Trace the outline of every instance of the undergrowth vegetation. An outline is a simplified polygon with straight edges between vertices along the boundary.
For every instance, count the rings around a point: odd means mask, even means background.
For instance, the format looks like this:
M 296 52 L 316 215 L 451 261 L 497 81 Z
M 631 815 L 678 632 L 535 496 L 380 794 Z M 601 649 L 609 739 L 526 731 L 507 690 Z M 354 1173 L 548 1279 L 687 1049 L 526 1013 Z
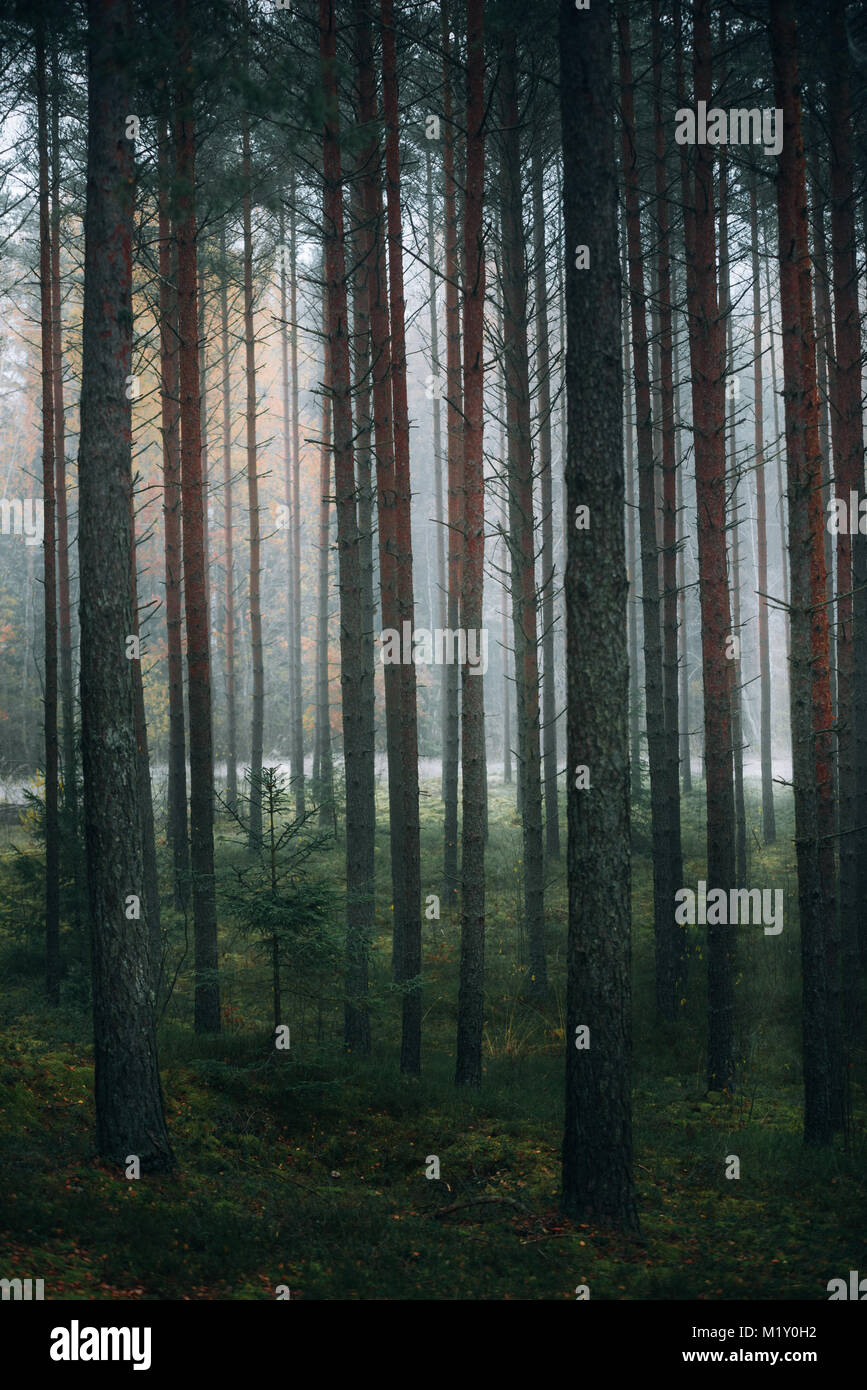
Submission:
M 244 853 L 226 822 L 219 843 L 223 1033 L 208 1039 L 192 1032 L 192 927 L 171 906 L 168 857 L 163 844 L 165 965 L 159 1029 L 163 1088 L 178 1171 L 171 1178 L 131 1180 L 94 1159 L 86 926 L 74 882 L 66 882 L 62 1008 L 52 1013 L 43 1003 L 38 811 L 11 833 L 0 857 L 0 1046 L 4 1061 L 0 1099 L 0 1275 L 44 1278 L 46 1298 L 260 1299 L 287 1285 L 293 1299 L 569 1299 L 585 1283 L 593 1299 L 825 1299 L 827 1280 L 866 1266 L 864 1055 L 849 1059 L 851 1128 L 832 1150 L 806 1151 L 801 1138 L 799 951 L 790 801 L 778 796 L 778 844 L 765 850 L 751 831 L 752 881 L 785 890 L 785 930 L 767 938 L 760 926 L 738 928 L 736 993 L 739 1084 L 732 1096 L 705 1093 L 702 929 L 691 927 L 689 979 L 678 1023 L 658 1026 L 653 1018 L 653 946 L 647 806 L 634 807 L 634 1157 L 643 1236 L 638 1242 L 565 1220 L 557 1210 L 563 1099 L 566 896 L 565 861 L 548 865 L 546 905 L 550 992 L 543 1006 L 527 998 L 526 944 L 520 934 L 521 834 L 509 788 L 491 789 L 484 1084 L 480 1094 L 455 1091 L 453 1077 L 460 924 L 445 902 L 424 921 L 423 1072 L 419 1081 L 398 1074 L 400 997 L 391 977 L 390 873 L 385 829 L 377 848 L 377 933 L 371 965 L 372 1056 L 365 1060 L 343 1053 L 340 960 L 292 943 L 291 895 L 280 899 L 282 1020 L 292 1031 L 289 1050 L 274 1049 L 273 960 L 260 946 L 274 935 L 277 907 L 257 937 L 249 900 L 238 906 L 244 877 L 265 894 L 261 872 L 244 873 Z M 298 889 L 308 924 L 329 901 L 328 939 L 342 935 L 343 905 L 332 889 L 343 877 L 343 847 L 332 842 L 309 853 Z M 437 786 L 427 785 L 422 796 L 423 894 L 441 892 L 441 820 Z M 703 800 L 698 792 L 684 802 L 685 883 L 694 885 L 703 872 Z M 750 786 L 749 818 L 758 826 L 757 790 Z M 730 1155 L 739 1158 L 740 1178 L 726 1178 Z M 440 1179 L 424 1176 L 438 1158 Z

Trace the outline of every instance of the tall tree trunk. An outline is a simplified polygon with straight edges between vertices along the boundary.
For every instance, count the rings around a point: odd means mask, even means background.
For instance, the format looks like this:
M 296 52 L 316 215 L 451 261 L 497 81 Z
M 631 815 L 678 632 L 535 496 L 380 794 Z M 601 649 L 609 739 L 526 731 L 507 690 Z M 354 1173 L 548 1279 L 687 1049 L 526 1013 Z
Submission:
M 517 84 L 517 48 L 514 28 L 509 28 L 503 36 L 500 67 L 501 147 L 500 191 L 502 236 L 503 350 L 507 421 L 509 535 L 516 684 L 516 717 L 524 732 L 521 766 L 524 923 L 529 945 L 530 992 L 539 997 L 547 990 L 544 926 L 544 853 L 543 842 L 537 613 L 535 567 L 536 527 L 534 511 L 528 340 L 527 294 L 522 207 L 522 173 Z
M 181 911 L 188 903 L 190 874 L 187 820 L 186 745 L 184 700 L 182 633 L 182 543 L 177 291 L 175 258 L 172 251 L 170 211 L 171 196 L 170 149 L 167 123 L 164 117 L 158 121 L 158 165 L 159 189 L 158 234 L 161 431 L 162 435 L 164 536 L 169 720 L 168 787 L 168 834 L 172 849 L 175 906 Z
M 718 309 L 717 290 L 712 147 L 697 144 L 694 189 L 682 145 L 682 174 L 692 386 L 692 401 L 698 529 L 707 815 L 707 884 L 727 892 L 735 885 L 735 842 L 731 710 L 732 663 L 728 655 L 731 624 L 726 535 L 725 387 L 723 322 Z M 734 1083 L 734 967 L 733 928 L 721 925 L 707 925 L 708 1088 L 729 1091 Z M 693 0 L 694 99 L 712 102 L 710 19 L 707 0 Z M 678 72 L 678 106 L 684 106 L 682 70 Z M 675 53 L 680 51 L 678 34 Z
M 331 367 L 323 336 L 323 358 L 321 387 L 319 549 L 316 679 L 316 741 L 313 774 L 319 805 L 318 826 L 336 831 L 336 811 L 334 793 L 330 713 L 329 674 L 329 596 L 331 528 Z M 323 335 L 327 334 L 327 304 L 323 293 Z
M 262 778 L 264 723 L 264 672 L 261 601 L 261 547 L 256 426 L 256 384 L 251 215 L 252 194 L 249 120 L 246 113 L 242 117 L 242 172 L 243 186 L 242 205 L 244 260 L 244 321 L 246 400 L 246 460 L 249 516 L 249 597 L 253 687 L 251 719 L 251 748 L 249 822 L 248 827 L 250 849 L 255 849 L 262 841 Z
M 320 57 L 326 102 L 323 154 L 327 356 L 330 368 L 339 570 L 342 716 L 346 794 L 346 1000 L 344 1010 L 344 1046 L 366 1055 L 370 1049 L 370 1027 L 367 1003 L 369 945 L 374 933 L 374 755 L 364 703 L 366 688 L 362 610 L 362 584 L 353 446 L 352 391 L 349 344 L 336 63 L 335 0 L 319 0 Z
M 35 660 L 34 606 L 33 599 L 35 576 L 35 569 L 32 547 L 27 546 L 25 550 L 25 563 L 26 569 L 24 603 L 24 649 L 22 655 L 21 672 L 22 703 L 24 708 L 29 710 L 30 704 L 31 671 Z M 23 735 L 23 747 L 25 766 L 33 767 L 33 750 L 30 720 L 26 720 Z
M 687 524 L 684 499 L 682 438 L 684 433 L 682 405 L 683 364 L 679 344 L 675 351 L 674 367 L 677 379 L 675 395 L 676 425 L 675 435 L 678 527 L 678 567 L 677 574 L 680 638 L 680 692 L 678 720 L 680 733 L 680 757 L 682 792 L 685 796 L 692 792 L 689 661 L 689 638 L 687 614 L 687 598 L 685 553 Z M 678 303 L 678 292 L 673 281 L 673 301 Z
M 828 629 L 818 407 L 807 218 L 807 206 L 794 7 L 790 0 L 770 0 L 770 31 L 776 107 L 783 111 L 783 146 L 778 161 L 777 194 L 788 483 L 791 608 L 790 699 L 803 991 L 804 1138 L 811 1145 L 829 1144 L 839 1118 L 834 1114 L 835 1084 L 841 1073 L 839 1022 L 832 1017 L 832 977 L 837 964 L 832 953 L 833 870 L 830 732 L 831 725 Z
M 138 796 L 142 830 L 143 876 L 143 897 L 145 917 L 147 923 L 150 972 L 149 981 L 155 1006 L 159 996 L 162 976 L 162 944 L 161 909 L 155 839 L 155 828 L 142 669 L 140 656 L 131 661 L 134 687 L 134 704 L 138 765 Z M 135 495 L 132 489 L 130 495 L 131 582 L 133 625 L 131 636 L 139 637 L 137 555 L 135 528 Z
M 434 518 L 436 529 L 437 617 L 439 628 L 447 627 L 447 596 L 444 533 L 441 431 L 441 389 L 437 303 L 437 279 L 434 223 L 435 213 L 430 147 L 425 152 L 427 208 L 427 238 L 430 349 L 431 378 L 433 383 L 433 402 Z M 441 728 L 443 757 L 445 759 L 446 727 L 446 674 L 448 667 L 444 662 L 441 674 L 440 703 L 439 716 Z M 433 625 L 433 610 L 430 616 Z
M 198 251 L 198 299 L 197 303 L 199 368 L 200 374 L 200 422 L 202 446 L 203 508 L 203 560 L 206 608 L 208 615 L 208 636 L 210 645 L 211 631 L 210 561 L 210 503 L 207 415 L 207 345 L 205 315 L 205 281 L 203 265 L 204 241 Z
M 822 186 L 818 137 L 805 142 L 805 155 L 809 144 L 810 233 L 814 268 L 815 329 L 819 422 L 819 440 L 822 459 L 822 500 L 826 512 L 833 494 L 831 448 L 829 436 L 829 371 L 833 369 L 833 329 L 831 311 L 831 285 L 829 273 L 825 229 L 826 197 Z M 829 613 L 833 611 L 834 593 L 834 542 L 830 531 L 826 526 L 824 536 Z M 829 621 L 830 672 L 832 707 L 836 715 L 836 663 L 834 623 Z
M 674 920 L 674 893 L 680 882 L 673 874 L 659 595 L 659 574 L 649 360 L 640 219 L 630 27 L 625 5 L 619 4 L 618 17 L 622 114 L 622 150 L 626 187 L 626 217 L 637 435 L 646 716 L 650 779 L 653 857 L 656 1008 L 661 1019 L 676 1017 L 681 934 Z
M 862 346 L 859 310 L 848 52 L 845 29 L 845 4 L 836 0 L 832 7 L 832 33 L 840 47 L 835 53 L 833 74 L 828 82 L 831 165 L 831 235 L 835 333 L 831 379 L 831 412 L 837 496 L 849 504 L 850 492 L 864 489 L 864 442 L 860 375 Z M 837 743 L 840 829 L 840 920 L 842 943 L 846 1043 L 852 1047 L 858 1012 L 859 917 L 864 915 L 862 883 L 867 806 L 859 772 L 857 743 L 864 713 L 864 671 L 857 667 L 857 634 L 862 636 L 867 614 L 858 554 L 866 543 L 860 533 L 854 537 L 840 530 L 836 543 L 838 605 L 837 609 L 838 715 Z
M 195 142 L 190 75 L 192 68 L 187 0 L 175 0 L 177 63 L 176 109 L 179 366 L 184 593 L 185 601 L 190 742 L 190 814 L 195 953 L 195 1031 L 216 1033 L 220 1028 L 217 925 L 215 893 L 213 826 L 214 808 L 211 683 L 207 604 L 204 577 L 204 522 L 199 383 L 196 251 L 195 168 Z
M 566 360 L 567 426 L 566 467 L 568 519 L 582 506 L 590 507 L 591 529 L 568 526 L 566 585 L 567 652 L 569 929 L 567 950 L 566 1107 L 562 1174 L 564 1207 L 572 1217 L 632 1232 L 639 1231 L 632 1172 L 631 1067 L 631 952 L 627 599 L 623 517 L 624 500 L 620 282 L 617 237 L 617 184 L 612 115 L 615 106 L 610 7 L 599 5 L 577 13 L 571 0 L 560 0 L 560 42 L 561 102 L 568 337 Z M 575 249 L 583 245 L 590 247 L 592 270 L 576 269 Z M 589 769 L 589 787 L 579 789 L 576 769 Z
M 485 263 L 483 221 L 485 145 L 484 0 L 466 0 L 467 52 L 466 161 L 464 222 L 463 405 L 463 545 L 460 616 L 465 632 L 480 632 L 483 620 L 484 518 L 483 428 Z M 462 726 L 461 941 L 457 1032 L 456 1084 L 480 1087 L 482 1074 L 481 1055 L 484 999 L 485 874 L 484 805 L 484 716 L 483 677 L 465 663 L 462 668 Z
M 510 571 L 508 560 L 508 493 L 502 497 L 501 518 L 498 523 L 499 536 L 502 543 L 502 558 L 496 568 L 500 575 L 500 605 L 503 688 L 503 729 L 504 785 L 512 783 L 512 732 L 510 686 L 514 681 L 509 672 L 509 654 L 510 648 L 508 614 L 509 609 Z M 507 454 L 506 437 L 506 385 L 502 350 L 503 328 L 502 295 L 497 303 L 497 333 L 498 383 L 497 406 L 499 430 L 497 458 L 501 465 Z M 499 273 L 496 279 L 501 280 Z
M 741 593 L 740 562 L 739 474 L 737 464 L 736 431 L 736 413 L 734 395 L 727 385 L 733 374 L 733 334 L 732 329 L 728 216 L 728 171 L 727 149 L 722 146 L 719 157 L 719 305 L 724 337 L 724 378 L 726 385 L 726 419 L 724 452 L 728 449 L 727 485 L 731 495 L 731 581 L 732 631 L 735 641 L 730 658 L 732 670 L 731 706 L 735 813 L 735 874 L 738 888 L 746 886 L 746 821 L 744 791 L 743 748 L 742 671 L 740 651 L 741 635 L 740 597 Z M 720 47 L 725 50 L 725 22 L 720 18 Z
M 768 323 L 771 367 L 771 379 L 774 419 L 777 493 L 778 497 L 781 561 L 781 568 L 787 653 L 790 647 L 788 548 L 786 536 L 785 491 L 783 481 L 782 460 L 784 451 L 780 424 L 777 364 L 770 270 L 771 257 L 768 256 L 765 263 Z M 762 243 L 767 246 L 769 237 L 766 218 L 761 216 Z
M 657 290 L 659 325 L 659 384 L 662 484 L 663 653 L 662 658 L 663 710 L 665 737 L 665 763 L 670 889 L 681 885 L 683 877 L 679 765 L 677 533 L 677 463 L 675 443 L 674 351 L 673 347 L 670 227 L 662 82 L 662 45 L 659 18 L 659 0 L 652 1 L 656 221 L 657 225 Z M 681 932 L 676 943 L 675 990 L 680 998 L 686 951 L 686 934 Z
M 678 530 L 678 572 L 680 647 L 680 688 L 679 711 L 681 779 L 683 796 L 692 793 L 689 679 L 689 638 L 687 612 L 687 594 L 685 572 L 686 522 L 683 495 L 683 457 L 678 435 L 677 458 L 677 504 L 680 520 Z M 680 386 L 678 381 L 678 396 Z
M 228 316 L 228 270 L 225 227 L 223 222 L 220 231 L 220 259 L 221 263 L 220 312 L 222 375 L 223 514 L 224 522 L 224 648 L 226 707 L 227 801 L 230 812 L 236 813 L 238 798 L 237 767 L 237 728 L 235 674 L 235 605 L 234 582 L 234 535 L 233 531 L 231 391 Z
M 408 623 L 412 632 L 414 621 L 409 424 L 406 376 L 405 307 L 402 259 L 402 222 L 400 200 L 399 112 L 393 0 L 381 0 L 383 101 L 386 136 L 385 148 L 390 320 L 390 374 L 392 387 L 396 502 L 397 590 L 401 629 Z M 402 802 L 401 865 L 404 881 L 400 933 L 396 940 L 397 979 L 403 986 L 401 1070 L 411 1074 L 419 1073 L 421 1046 L 421 891 L 416 668 L 413 661 L 400 664 L 400 744 L 402 768 Z
M 509 650 L 507 614 L 508 610 L 508 592 L 507 587 L 504 582 L 501 587 L 500 600 L 501 622 L 501 639 L 503 670 L 503 738 L 504 760 L 504 784 L 510 785 L 512 781 L 511 717 L 510 681 L 508 656 Z
M 131 410 L 126 381 L 132 369 L 133 316 L 132 259 L 134 173 L 131 143 L 123 138 L 124 114 L 131 109 L 128 57 L 133 42 L 131 6 L 124 0 L 88 0 L 88 140 L 79 477 L 79 528 L 82 738 L 85 828 L 90 906 L 97 1145 L 101 1157 L 114 1164 L 125 1163 L 129 1154 L 138 1155 L 143 1171 L 167 1170 L 173 1163 L 164 1117 L 148 965 L 147 921 L 125 914 L 143 894 L 143 865 L 133 671 L 126 640 L 135 630 L 130 579 L 133 553 L 131 530 Z
M 763 839 L 766 845 L 775 843 L 776 837 L 772 757 L 772 705 L 769 634 L 767 540 L 764 438 L 763 366 L 759 250 L 756 177 L 753 171 L 750 180 L 750 225 L 752 252 L 753 309 L 754 429 L 758 579 L 758 628 L 759 636 L 762 809 Z
M 634 478 L 634 448 L 633 437 L 634 405 L 629 367 L 630 347 L 627 249 L 625 227 L 621 240 L 621 275 L 624 288 L 622 333 L 623 351 L 623 385 L 624 389 L 627 559 L 627 573 L 629 585 L 628 614 L 628 644 L 630 683 L 630 778 L 632 799 L 637 801 L 641 795 L 640 683 L 638 665 L 638 607 L 640 600 L 637 587 Z
M 43 548 L 44 564 L 44 744 L 46 877 L 45 882 L 45 943 L 46 993 L 50 1005 L 60 1004 L 60 888 L 58 791 L 59 787 L 56 531 L 53 310 L 51 252 L 50 171 L 46 56 L 44 22 L 40 17 L 36 30 L 36 78 L 38 141 L 42 419 Z
M 369 240 L 361 230 L 364 222 L 363 179 L 363 150 L 356 160 L 356 176 L 352 188 L 352 204 L 355 227 L 353 250 L 355 269 L 353 280 L 353 362 L 355 405 L 355 458 L 357 477 L 360 577 L 361 588 L 362 658 L 363 669 L 362 704 L 366 725 L 366 737 L 374 759 L 369 766 L 369 776 L 374 779 L 368 803 L 369 811 L 375 823 L 375 666 L 374 633 L 375 618 L 373 541 L 375 492 L 372 480 L 373 451 L 372 446 L 373 419 L 371 410 L 370 347 Z
M 542 516 L 542 637 L 543 672 L 542 695 L 542 725 L 545 795 L 545 846 L 549 859 L 560 859 L 560 843 L 557 765 L 557 736 L 554 650 L 555 644 L 553 525 L 551 410 L 546 241 L 545 234 L 542 161 L 538 148 L 534 142 L 531 162 L 533 197 L 533 220 L 535 291 L 536 357 L 539 386 L 538 395 L 540 501 Z
M 295 794 L 295 817 L 301 821 L 305 815 L 305 784 L 303 706 L 303 673 L 301 653 L 302 600 L 301 579 L 300 433 L 299 426 L 298 344 L 297 269 L 297 185 L 294 161 L 291 167 L 289 220 L 290 230 L 290 260 L 291 268 L 289 313 L 291 321 L 290 355 L 291 375 L 292 489 L 292 532 L 293 594 L 294 608 L 292 630 L 292 640 L 294 644 L 293 665 L 297 675 L 292 694 L 292 771 Z
M 57 586 L 59 605 L 60 686 L 63 736 L 62 775 L 64 803 L 74 825 L 77 820 L 77 785 L 69 559 L 68 512 L 66 476 L 60 259 L 60 167 L 61 161 L 59 123 L 61 92 L 57 45 L 52 48 L 51 75 L 52 94 L 51 109 L 51 282 L 52 304 L 52 366 L 57 558 Z
M 453 121 L 449 0 L 440 0 L 444 123 L 443 150 L 444 176 L 444 259 L 447 365 L 447 450 L 448 582 L 447 627 L 452 632 L 458 627 L 463 549 L 463 391 L 461 376 L 461 331 L 459 293 L 457 191 L 455 168 L 456 125 Z M 443 899 L 453 908 L 458 898 L 458 797 L 460 730 L 460 674 L 456 661 L 445 667 L 446 699 L 446 731 L 443 775 L 444 823 L 444 858 Z
M 372 393 L 376 463 L 381 613 L 383 629 L 399 632 L 400 615 L 398 589 L 396 523 L 397 490 L 395 476 L 392 393 L 390 383 L 389 304 L 381 187 L 381 153 L 378 140 L 372 134 L 364 148 L 362 189 L 364 216 L 359 232 L 359 261 L 367 261 Z M 401 696 L 399 668 L 393 663 L 385 663 L 384 670 L 389 810 L 389 829 L 393 909 L 393 969 L 397 975 L 399 961 L 400 924 L 403 920 L 402 817 Z M 364 0 L 356 0 L 354 13 L 356 33 L 355 47 L 361 124 L 373 132 L 378 118 L 370 16 Z
M 859 950 L 862 971 L 867 969 L 867 846 L 864 842 L 867 823 L 867 538 L 859 533 L 853 539 L 853 615 L 854 637 L 853 668 L 854 685 L 853 700 L 853 720 L 855 731 L 856 800 L 855 815 L 860 828 L 858 856 L 859 872 L 858 916 L 857 927 Z M 867 245 L 867 191 L 862 202 L 862 237 Z M 857 381 L 857 374 L 853 372 L 853 378 Z
M 294 618 L 295 609 L 294 592 L 292 438 L 290 399 L 288 300 L 287 290 L 288 286 L 289 252 L 285 242 L 285 194 L 281 189 L 278 218 L 279 242 L 280 344 L 284 504 L 287 553 L 287 628 L 290 742 L 293 779 L 296 772 L 292 750 L 294 735 L 293 717 L 296 685 L 301 680 L 301 672 L 295 665 Z

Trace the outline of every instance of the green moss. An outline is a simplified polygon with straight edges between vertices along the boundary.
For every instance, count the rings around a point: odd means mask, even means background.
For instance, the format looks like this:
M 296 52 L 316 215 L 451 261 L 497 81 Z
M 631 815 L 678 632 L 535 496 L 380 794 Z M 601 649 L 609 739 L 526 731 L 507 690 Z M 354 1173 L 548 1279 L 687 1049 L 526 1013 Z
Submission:
M 292 1050 L 277 1055 L 272 1047 L 268 967 L 224 921 L 221 961 L 225 1032 L 207 1041 L 192 1033 L 190 962 L 184 962 L 159 1027 L 167 1116 L 179 1166 L 176 1177 L 130 1181 L 101 1164 L 93 1152 L 92 1065 L 89 1018 L 68 981 L 59 1014 L 44 1009 L 36 976 L 6 966 L 34 936 L 0 927 L 0 966 L 7 981 L 0 1010 L 0 1050 L 6 1062 L 0 1088 L 0 1270 L 43 1277 L 48 1298 L 262 1299 L 288 1284 L 293 1299 L 574 1299 L 577 1284 L 587 1283 L 594 1299 L 826 1298 L 827 1279 L 864 1262 L 864 1058 L 852 1067 L 853 1126 L 849 1149 L 808 1152 L 801 1142 L 800 992 L 790 807 L 779 797 L 779 845 L 760 854 L 753 880 L 786 888 L 786 927 L 778 939 L 745 932 L 739 938 L 737 1017 L 740 1082 L 733 1098 L 706 1093 L 704 1078 L 704 967 L 697 930 L 681 1019 L 663 1027 L 654 1023 L 650 865 L 640 853 L 634 862 L 634 1140 L 643 1241 L 629 1241 L 561 1218 L 557 1204 L 563 1099 L 566 891 L 564 864 L 548 865 L 546 908 L 551 991 L 545 1006 L 528 1002 L 519 931 L 521 841 L 511 799 L 496 788 L 491 792 L 484 1087 L 479 1096 L 455 1092 L 452 1076 L 460 925 L 443 906 L 440 921 L 425 921 L 423 1076 L 416 1081 L 397 1073 L 400 997 L 391 985 L 389 867 L 385 835 L 377 859 L 377 938 L 371 968 L 374 1051 L 368 1060 L 342 1054 L 340 981 L 286 980 L 285 1016 L 292 1029 Z M 441 890 L 441 811 L 434 787 L 422 800 L 423 894 Z M 685 805 L 686 883 L 702 876 L 702 798 L 697 792 Z M 336 883 L 344 870 L 341 845 L 319 855 L 310 870 Z M 170 951 L 180 957 L 184 926 L 165 909 Z M 740 1179 L 724 1177 L 729 1154 L 740 1157 Z M 424 1177 L 429 1154 L 440 1160 L 440 1181 Z

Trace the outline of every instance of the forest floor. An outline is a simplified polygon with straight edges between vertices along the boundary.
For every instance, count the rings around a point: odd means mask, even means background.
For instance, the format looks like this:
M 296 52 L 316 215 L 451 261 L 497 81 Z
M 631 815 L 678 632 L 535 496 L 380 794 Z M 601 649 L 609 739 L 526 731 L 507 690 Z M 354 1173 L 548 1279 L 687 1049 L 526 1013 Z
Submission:
M 583 1283 L 594 1299 L 827 1299 L 827 1280 L 867 1268 L 864 1055 L 851 1066 L 853 1118 L 848 1142 L 820 1152 L 805 1150 L 801 1136 L 799 953 L 790 801 L 780 794 L 777 846 L 763 850 L 758 839 L 757 788 L 750 786 L 751 885 L 785 888 L 785 929 L 766 937 L 760 926 L 739 928 L 736 1000 L 740 1081 L 733 1098 L 706 1093 L 704 1077 L 704 987 L 699 928 L 682 1018 L 664 1027 L 653 1023 L 653 952 L 647 807 L 634 809 L 634 1145 L 642 1239 L 628 1239 L 562 1218 L 557 1205 L 563 1115 L 565 868 L 562 860 L 548 869 L 547 906 L 550 994 L 542 1006 L 529 1002 L 516 927 L 522 839 L 512 800 L 502 788 L 491 790 L 484 1085 L 479 1094 L 457 1093 L 452 1083 L 460 924 L 448 918 L 425 922 L 423 1074 L 415 1081 L 398 1075 L 399 994 L 391 987 L 387 842 L 378 852 L 378 929 L 372 976 L 374 1050 L 367 1061 L 343 1055 L 338 996 L 286 995 L 295 1025 L 288 1053 L 273 1049 L 268 975 L 261 959 L 227 930 L 223 931 L 224 1033 L 208 1040 L 192 1033 L 187 965 L 160 1025 L 160 1054 L 168 1122 L 179 1169 L 173 1177 L 128 1180 L 93 1157 L 92 1056 L 83 969 L 69 971 L 61 1010 L 52 1014 L 41 1001 L 38 849 L 13 835 L 25 854 L 0 853 L 0 1057 L 0 1277 L 44 1278 L 46 1299 L 273 1299 L 284 1285 L 295 1299 L 573 1299 Z M 432 784 L 423 800 L 424 879 L 436 893 L 440 876 L 440 811 Z M 686 885 L 701 877 L 703 797 L 697 792 L 685 802 Z M 340 873 L 341 851 L 318 858 L 315 870 L 334 880 Z M 740 1178 L 725 1177 L 731 1154 L 740 1159 Z M 439 1159 L 439 1180 L 424 1176 L 432 1156 Z

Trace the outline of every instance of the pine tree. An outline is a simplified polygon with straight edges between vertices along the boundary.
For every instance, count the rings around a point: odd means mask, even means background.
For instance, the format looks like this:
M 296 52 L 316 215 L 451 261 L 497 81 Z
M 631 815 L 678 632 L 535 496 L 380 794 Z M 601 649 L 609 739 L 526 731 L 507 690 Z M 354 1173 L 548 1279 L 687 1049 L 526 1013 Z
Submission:
M 484 0 L 466 0 L 467 49 L 466 164 L 464 222 L 463 385 L 463 561 L 461 569 L 460 620 L 465 632 L 480 631 L 483 619 L 484 544 L 483 407 L 484 355 L 485 250 L 482 215 L 484 192 L 485 149 Z M 463 782 L 462 787 L 461 872 L 462 901 L 456 1072 L 456 1084 L 480 1087 L 482 1076 L 481 1054 L 484 995 L 485 884 L 485 794 L 483 678 L 465 663 L 461 670 L 462 717 L 461 740 Z
M 178 62 L 175 88 L 178 274 L 179 368 L 184 597 L 185 603 L 190 741 L 190 818 L 196 978 L 195 1020 L 196 1032 L 218 1032 L 220 1017 L 213 827 L 214 805 L 209 631 L 204 568 L 204 518 L 198 341 L 195 150 L 192 81 L 192 57 L 187 0 L 175 0 L 176 47 Z
M 127 0 L 88 0 L 88 141 L 79 478 L 79 533 L 82 739 L 85 823 L 91 934 L 97 1150 L 105 1160 L 118 1164 L 137 1154 L 143 1171 L 167 1169 L 173 1161 L 164 1118 L 150 981 L 146 918 L 132 915 L 143 896 L 143 860 L 133 670 L 127 639 L 135 632 L 131 580 L 131 406 L 126 387 L 132 370 L 132 288 L 133 178 L 132 145 L 125 137 L 125 117 L 131 106 L 129 56 L 133 44 L 132 8 Z
M 561 87 L 564 227 L 566 254 L 567 520 L 574 519 L 578 507 L 590 507 L 590 529 L 568 525 L 566 565 L 569 927 L 567 948 L 566 1103 L 562 1176 L 564 1209 L 574 1218 L 637 1233 L 638 1219 L 632 1178 L 629 743 L 628 715 L 627 578 L 625 565 L 620 273 L 617 232 L 617 175 L 614 147 L 614 92 L 610 9 L 599 4 L 579 13 L 570 0 L 560 0 L 560 55 Z M 591 268 L 577 269 L 577 248 L 589 250 Z M 580 768 L 589 771 L 589 787 L 578 787 Z
M 821 457 L 818 428 L 818 401 L 807 224 L 806 182 L 799 88 L 796 22 L 792 0 L 771 0 L 770 36 L 776 107 L 783 111 L 783 145 L 778 160 L 777 197 L 788 487 L 791 602 L 790 701 L 803 993 L 804 1138 L 809 1145 L 828 1144 L 842 1117 L 835 1114 L 834 1096 L 841 1069 L 838 1022 L 832 1015 L 832 973 L 836 967 L 831 948 L 834 866 L 831 831 L 830 684 L 824 536 L 825 520 L 821 494 Z
M 56 526 L 53 315 L 47 70 L 44 22 L 40 16 L 36 29 L 36 72 L 39 203 L 39 270 L 41 326 L 42 450 L 44 590 L 44 707 L 46 884 L 45 903 L 46 942 L 46 992 L 49 1003 L 57 1006 L 60 996 L 60 880 L 58 796 L 59 786 Z

